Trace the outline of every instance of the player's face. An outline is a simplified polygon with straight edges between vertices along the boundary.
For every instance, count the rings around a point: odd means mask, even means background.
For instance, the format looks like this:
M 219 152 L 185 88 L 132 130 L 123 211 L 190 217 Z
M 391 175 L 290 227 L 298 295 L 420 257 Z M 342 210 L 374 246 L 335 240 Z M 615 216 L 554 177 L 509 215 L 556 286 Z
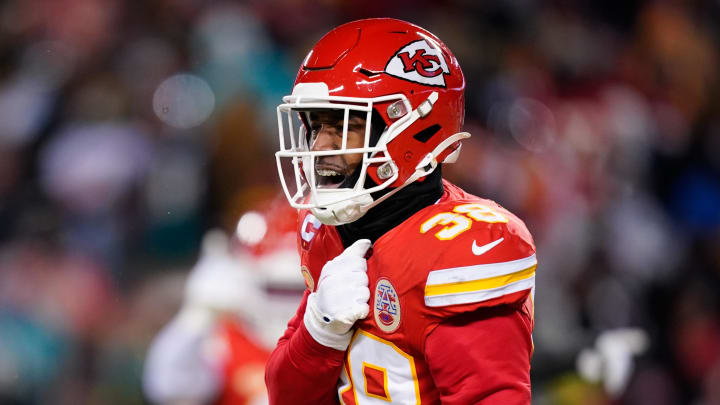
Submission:
M 340 150 L 342 147 L 344 111 L 325 111 L 313 112 L 309 113 L 309 123 L 311 131 L 310 138 L 311 151 L 317 151 Z M 362 160 L 362 153 L 348 154 L 324 156 L 317 157 L 315 163 L 315 173 L 319 187 L 326 188 L 338 187 L 345 179 L 353 173 Z M 351 113 L 348 124 L 346 149 L 362 148 L 364 144 L 365 125 L 366 121 L 363 117 Z

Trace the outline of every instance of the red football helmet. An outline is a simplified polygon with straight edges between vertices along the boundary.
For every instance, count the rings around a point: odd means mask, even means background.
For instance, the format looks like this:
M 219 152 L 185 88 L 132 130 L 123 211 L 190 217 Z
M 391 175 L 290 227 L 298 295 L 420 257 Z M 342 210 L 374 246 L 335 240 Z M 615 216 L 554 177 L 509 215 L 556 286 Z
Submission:
M 376 205 L 403 187 L 431 173 L 439 162 L 454 162 L 459 152 L 460 140 L 471 135 L 461 131 L 464 118 L 464 76 L 456 59 L 447 47 L 433 34 L 415 25 L 395 19 L 380 18 L 355 21 L 336 28 L 324 36 L 307 55 L 298 73 L 292 94 L 283 98 L 284 103 L 278 106 L 280 148 L 276 156 L 281 182 L 290 204 L 296 208 L 309 208 L 320 221 L 333 226 L 355 221 Z M 343 121 L 342 140 L 333 150 L 311 150 L 311 113 L 320 110 L 334 111 Z M 316 160 L 321 156 L 361 154 L 362 159 L 353 175 L 334 187 L 323 187 L 317 178 L 328 174 L 316 170 Z M 348 148 L 348 118 L 359 115 L 364 118 L 364 146 Z M 293 167 L 295 181 L 286 180 L 285 173 Z M 389 192 L 370 195 L 389 187 Z
M 309 273 L 301 271 L 300 258 L 297 249 L 298 238 L 297 225 L 298 211 L 292 208 L 280 197 L 268 202 L 264 201 L 257 206 L 258 210 L 245 212 L 239 219 L 235 234 L 235 255 L 244 266 L 254 271 L 263 289 L 264 298 L 252 309 L 257 319 L 263 319 L 254 331 L 270 349 L 274 347 L 287 326 L 287 322 L 294 314 L 308 283 Z
M 257 209 L 247 211 L 240 217 L 236 226 L 235 237 L 239 243 L 237 247 L 255 257 L 270 255 L 279 251 L 291 251 L 296 255 L 297 241 L 297 223 L 298 213 L 296 209 L 289 207 L 282 196 L 278 195 L 270 200 L 263 200 L 256 204 Z M 299 263 L 295 269 L 299 268 Z

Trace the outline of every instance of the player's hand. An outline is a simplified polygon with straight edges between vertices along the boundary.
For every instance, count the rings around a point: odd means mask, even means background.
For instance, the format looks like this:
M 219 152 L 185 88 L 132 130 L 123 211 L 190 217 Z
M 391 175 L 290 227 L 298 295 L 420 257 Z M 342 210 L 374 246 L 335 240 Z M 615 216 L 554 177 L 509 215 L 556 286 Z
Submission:
M 364 257 L 371 245 L 370 241 L 366 239 L 360 239 L 350 246 L 341 254 L 324 265 L 318 284 L 317 291 L 309 295 L 304 320 L 307 329 L 316 341 L 326 346 L 345 351 L 352 335 L 351 330 L 355 322 L 366 317 L 369 311 L 368 301 L 370 296 L 368 286 L 367 263 Z

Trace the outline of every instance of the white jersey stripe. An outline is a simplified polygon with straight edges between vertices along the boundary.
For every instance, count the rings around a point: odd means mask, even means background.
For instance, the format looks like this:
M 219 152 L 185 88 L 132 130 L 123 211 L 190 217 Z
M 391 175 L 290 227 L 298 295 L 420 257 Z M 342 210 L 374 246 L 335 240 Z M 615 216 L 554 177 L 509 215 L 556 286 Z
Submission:
M 535 266 L 537 263 L 536 254 L 530 256 L 522 259 L 512 261 L 488 264 L 465 266 L 431 271 L 428 275 L 426 283 L 429 286 L 480 280 L 505 275 L 510 274 Z

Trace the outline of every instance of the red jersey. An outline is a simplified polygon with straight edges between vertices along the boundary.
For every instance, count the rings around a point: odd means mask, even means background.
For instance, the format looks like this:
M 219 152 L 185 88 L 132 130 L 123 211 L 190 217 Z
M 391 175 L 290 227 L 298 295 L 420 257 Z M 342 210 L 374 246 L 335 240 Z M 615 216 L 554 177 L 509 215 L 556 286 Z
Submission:
M 217 405 L 249 405 L 265 397 L 266 393 L 263 378 L 265 364 L 269 355 L 268 351 L 257 344 L 255 339 L 249 337 L 237 321 L 226 321 L 221 324 L 218 332 L 220 338 L 227 346 L 228 354 L 223 368 L 224 380 L 219 397 L 215 403 Z
M 383 403 L 421 404 L 457 403 L 530 404 L 529 371 L 531 351 L 532 305 L 536 259 L 533 241 L 523 222 L 496 203 L 470 195 L 444 181 L 444 195 L 438 202 L 419 211 L 377 240 L 367 261 L 371 311 L 366 319 L 356 322 L 354 335 L 346 352 L 323 347 L 312 339 L 302 323 L 305 300 L 271 358 L 266 376 L 272 403 L 295 403 L 314 394 L 316 403 L 368 404 Z M 299 238 L 302 269 L 310 291 L 314 291 L 324 263 L 343 252 L 343 246 L 334 227 L 322 225 L 310 213 L 301 213 Z M 310 387 L 278 387 L 286 376 L 304 373 L 316 376 Z M 324 360 L 308 360 L 311 350 L 323 350 Z M 306 367 L 296 363 L 300 356 L 307 361 Z

